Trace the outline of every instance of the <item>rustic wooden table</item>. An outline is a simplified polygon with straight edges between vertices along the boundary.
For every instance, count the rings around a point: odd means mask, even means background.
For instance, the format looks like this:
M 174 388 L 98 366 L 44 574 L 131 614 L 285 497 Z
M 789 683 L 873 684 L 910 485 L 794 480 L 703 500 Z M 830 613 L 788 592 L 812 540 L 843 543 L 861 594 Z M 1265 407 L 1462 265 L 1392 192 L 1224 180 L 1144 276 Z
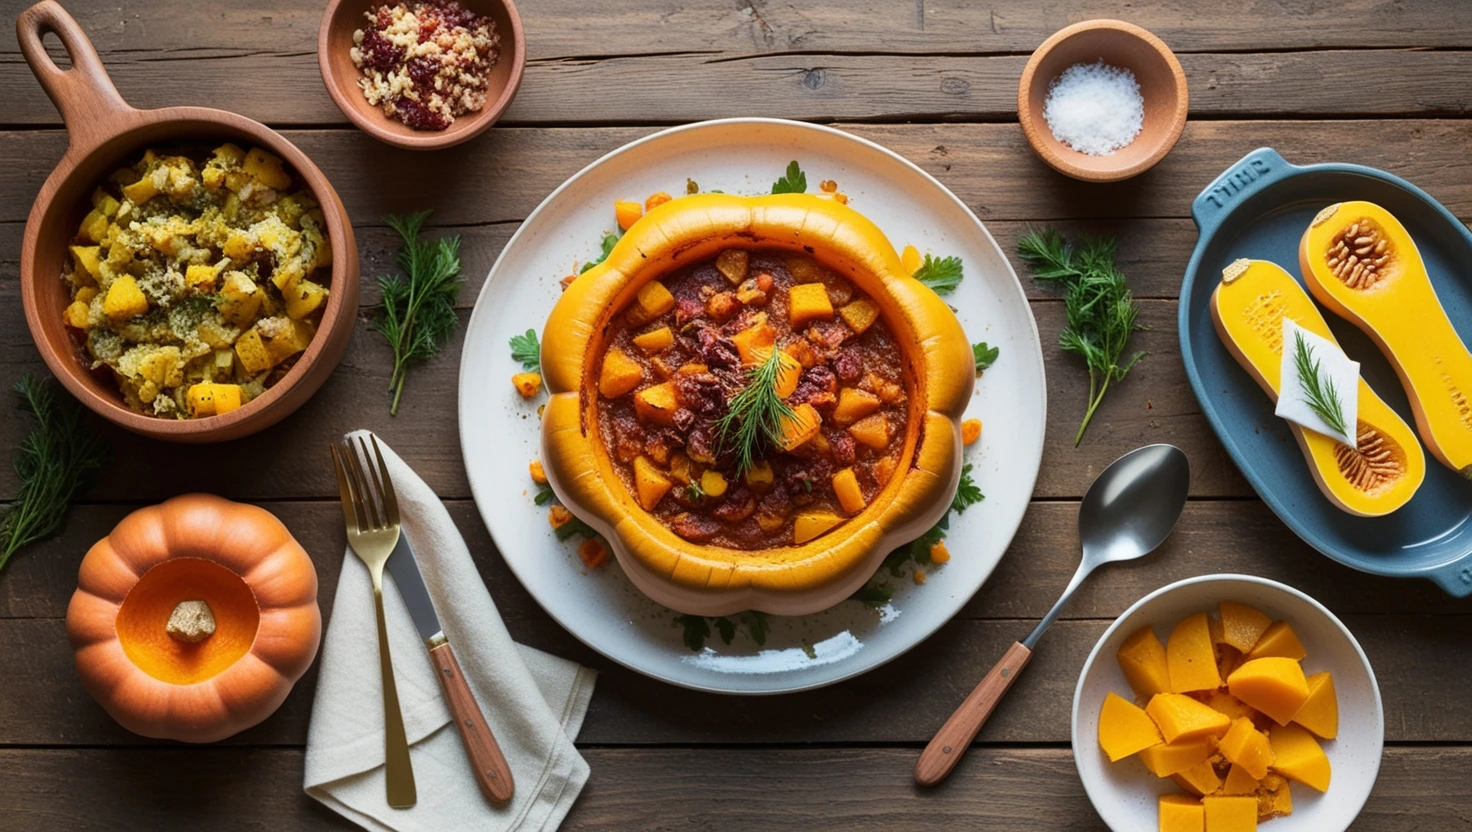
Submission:
M 1314 593 L 1350 625 L 1373 661 L 1385 699 L 1387 746 L 1378 784 L 1356 830 L 1472 829 L 1464 778 L 1472 759 L 1472 608 L 1426 583 L 1376 579 L 1338 566 L 1303 546 L 1256 498 L 1201 418 L 1178 356 L 1175 320 L 1179 281 L 1195 237 L 1188 202 L 1223 167 L 1257 146 L 1273 146 L 1292 162 L 1351 161 L 1382 167 L 1419 183 L 1464 219 L 1471 216 L 1472 5 L 1456 0 L 1326 4 L 1139 1 L 1041 4 L 1027 0 L 833 0 L 716 2 L 524 0 L 529 63 L 521 93 L 502 124 L 468 145 L 428 155 L 392 150 L 350 127 L 325 94 L 313 52 L 322 4 L 272 0 L 67 0 L 127 99 L 140 108 L 189 103 L 229 108 L 283 129 L 328 173 L 355 220 L 363 258 L 364 306 L 377 300 L 370 277 L 391 267 L 392 239 L 380 216 L 432 206 L 435 222 L 464 236 L 465 310 L 517 223 L 557 184 L 599 155 L 668 124 L 740 114 L 829 122 L 897 150 L 954 189 L 1008 249 L 1028 223 L 1116 234 L 1149 330 L 1136 337 L 1149 356 L 1107 400 L 1081 449 L 1070 447 L 1087 387 L 1082 367 L 1050 344 L 1064 314 L 1060 302 L 1028 285 L 1049 363 L 1049 440 L 1031 511 L 994 576 L 954 621 L 910 654 L 862 678 L 811 693 L 773 698 L 716 697 L 675 689 L 614 666 L 553 623 L 509 574 L 475 512 L 459 455 L 455 402 L 459 341 L 413 375 L 402 411 L 388 417 L 386 348 L 361 320 L 344 362 L 318 395 L 285 423 L 249 439 L 212 447 L 167 446 L 103 427 L 117 458 L 56 539 L 17 555 L 0 580 L 0 829 L 310 829 L 348 825 L 301 793 L 303 748 L 315 677 L 311 672 L 271 720 L 223 743 L 198 748 L 146 740 L 123 731 L 79 687 L 62 621 L 83 552 L 131 508 L 193 489 L 264 503 L 281 516 L 316 559 L 327 614 L 345 542 L 325 445 L 345 430 L 365 426 L 382 434 L 447 501 L 515 638 L 603 671 L 579 744 L 594 773 L 566 825 L 572 829 L 915 829 L 952 826 L 1005 830 L 1101 830 L 1074 772 L 1067 727 L 1073 688 L 1085 655 L 1108 622 L 1142 594 L 1181 577 L 1228 570 L 1272 577 Z M 1177 50 L 1190 82 L 1191 120 L 1174 152 L 1155 169 L 1122 185 L 1079 185 L 1048 170 L 1027 149 L 1014 115 L 1016 83 L 1029 51 L 1070 21 L 1114 14 L 1150 28 Z M 1179 444 L 1194 464 L 1193 498 L 1175 535 L 1154 558 L 1105 570 L 1079 594 L 961 768 L 938 790 L 918 791 L 909 775 L 918 749 L 1005 647 L 1046 611 L 1076 565 L 1075 503 L 1093 476 L 1119 453 L 1152 441 Z M 20 237 L 32 198 L 67 144 L 56 113 L 8 39 L 0 76 L 0 381 L 44 370 L 21 316 L 17 278 Z M 5 402 L 0 448 L 12 448 L 27 427 Z M 0 501 L 16 495 L 15 475 L 3 466 Z M 14 20 L 25 0 L 2 0 L 0 18 Z

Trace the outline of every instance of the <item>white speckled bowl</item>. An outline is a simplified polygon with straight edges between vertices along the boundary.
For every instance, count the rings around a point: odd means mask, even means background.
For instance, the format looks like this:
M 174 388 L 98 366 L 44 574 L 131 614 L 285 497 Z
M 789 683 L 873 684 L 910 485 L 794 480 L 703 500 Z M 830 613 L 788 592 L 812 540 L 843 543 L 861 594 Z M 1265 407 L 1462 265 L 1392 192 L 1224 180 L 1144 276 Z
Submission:
M 1075 693 L 1072 718 L 1072 739 L 1076 764 L 1088 796 L 1104 821 L 1116 832 L 1134 832 L 1157 828 L 1157 795 L 1180 791 L 1169 778 L 1156 778 L 1134 757 L 1112 764 L 1097 744 L 1098 715 L 1106 692 L 1114 691 L 1130 699 L 1129 687 L 1114 658 L 1121 643 L 1140 627 L 1149 623 L 1163 640 L 1177 621 L 1196 612 L 1213 610 L 1220 601 L 1229 600 L 1250 604 L 1276 620 L 1289 620 L 1308 653 L 1303 665 L 1306 672 L 1332 671 L 1339 705 L 1340 729 L 1338 739 L 1322 743 L 1332 765 L 1331 787 L 1324 795 L 1295 782 L 1292 787 L 1293 814 L 1264 824 L 1269 832 L 1342 832 L 1354 821 L 1368 798 L 1377 776 L 1383 747 L 1384 715 L 1376 679 L 1362 648 L 1341 621 L 1314 599 L 1284 584 L 1253 576 L 1224 574 L 1187 579 L 1158 589 L 1134 604 L 1107 629 L 1085 662 Z

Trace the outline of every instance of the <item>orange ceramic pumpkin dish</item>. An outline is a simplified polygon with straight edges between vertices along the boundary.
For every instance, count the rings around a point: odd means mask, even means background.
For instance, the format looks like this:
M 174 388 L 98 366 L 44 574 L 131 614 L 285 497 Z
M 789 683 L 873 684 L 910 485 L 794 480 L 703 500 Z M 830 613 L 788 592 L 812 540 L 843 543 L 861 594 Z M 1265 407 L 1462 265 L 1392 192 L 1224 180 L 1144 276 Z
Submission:
M 321 629 L 315 569 L 309 557 L 281 522 L 263 509 L 207 495 L 193 493 L 133 512 L 90 549 L 81 564 L 77 589 L 67 611 L 67 628 L 79 674 L 87 691 L 124 727 L 143 736 L 192 742 L 215 742 L 259 723 L 276 710 L 316 655 Z
M 542 367 L 550 397 L 543 420 L 543 459 L 547 477 L 562 503 L 604 535 L 634 585 L 660 603 L 689 614 L 721 615 L 749 608 L 786 615 L 816 612 L 846 598 L 866 582 L 886 554 L 931 528 L 947 510 L 961 473 L 961 417 L 974 385 L 974 358 L 959 323 L 947 305 L 905 269 L 891 244 L 871 221 L 837 201 L 803 193 L 750 197 L 706 193 L 661 203 L 636 220 L 602 263 L 573 280 L 553 310 L 543 334 Z M 759 458 L 736 461 L 719 422 L 766 365 L 772 374 L 771 389 L 791 410 Z

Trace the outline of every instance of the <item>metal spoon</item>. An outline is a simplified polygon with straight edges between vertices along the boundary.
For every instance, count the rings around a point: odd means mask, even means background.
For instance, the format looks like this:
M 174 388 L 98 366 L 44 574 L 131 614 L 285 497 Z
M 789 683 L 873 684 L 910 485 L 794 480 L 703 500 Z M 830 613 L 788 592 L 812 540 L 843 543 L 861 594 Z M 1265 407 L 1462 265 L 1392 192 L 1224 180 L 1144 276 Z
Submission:
M 1084 580 L 1101 564 L 1140 558 L 1157 548 L 1172 531 L 1185 505 L 1190 481 L 1189 465 L 1184 452 L 1169 444 L 1155 444 L 1129 452 L 1107 467 L 1090 486 L 1080 506 L 1079 533 L 1083 554 L 1081 564 L 1057 603 L 1023 641 L 1014 643 L 934 736 L 917 760 L 914 776 L 919 785 L 936 785 L 948 775 L 1030 659 L 1034 647 Z

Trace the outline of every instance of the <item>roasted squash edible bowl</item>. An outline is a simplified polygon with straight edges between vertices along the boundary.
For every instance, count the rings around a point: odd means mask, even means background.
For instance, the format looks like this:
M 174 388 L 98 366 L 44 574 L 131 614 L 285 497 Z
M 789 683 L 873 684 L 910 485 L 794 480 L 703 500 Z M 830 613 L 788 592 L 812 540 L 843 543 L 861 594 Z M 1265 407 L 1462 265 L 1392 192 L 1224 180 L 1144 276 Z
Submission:
M 542 366 L 549 395 L 542 426 L 543 461 L 554 493 L 573 513 L 605 537 L 631 582 L 653 600 L 683 613 L 713 616 L 751 609 L 781 615 L 801 615 L 823 610 L 850 596 L 870 578 L 888 553 L 923 534 L 944 516 L 960 479 L 962 444 L 959 424 L 974 386 L 974 360 L 961 325 L 949 306 L 905 270 L 893 246 L 875 224 L 848 206 L 816 195 L 790 194 L 751 197 L 705 193 L 676 199 L 651 210 L 630 227 L 603 263 L 574 279 L 553 309 L 542 336 Z M 644 508 L 618 472 L 598 431 L 598 372 L 611 327 L 645 284 L 731 248 L 781 250 L 807 255 L 852 282 L 874 300 L 899 345 L 907 388 L 908 416 L 900 462 L 895 473 L 867 506 L 829 531 L 801 544 L 748 551 L 698 544 L 680 538 Z

